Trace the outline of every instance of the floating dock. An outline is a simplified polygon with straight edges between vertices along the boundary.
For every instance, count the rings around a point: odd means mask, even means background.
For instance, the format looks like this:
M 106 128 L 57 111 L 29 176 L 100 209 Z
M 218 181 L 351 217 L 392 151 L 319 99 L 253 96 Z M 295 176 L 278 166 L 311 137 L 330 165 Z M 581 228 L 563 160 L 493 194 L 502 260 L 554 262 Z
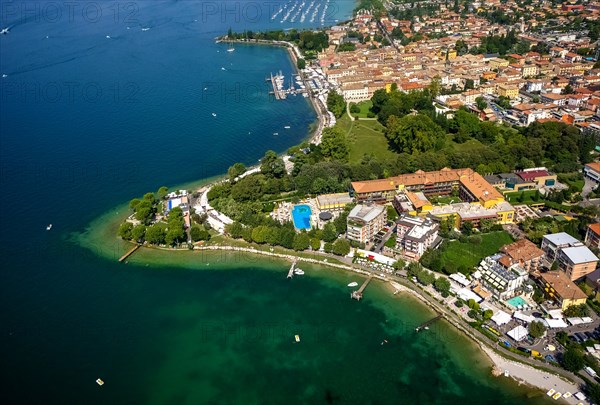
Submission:
M 132 254 L 139 248 L 142 246 L 138 244 L 137 244 L 133 247 L 122 256 L 121 257 L 121 258 L 117 261 L 122 262 L 126 259 Z
M 371 280 L 373 277 L 374 276 L 369 276 L 363 283 L 359 289 L 351 293 L 351 298 L 355 299 L 359 301 L 362 298 L 364 290 L 365 290 L 368 284 Z
M 283 88 L 284 76 L 280 73 L 274 76 L 271 72 L 270 80 L 273 87 L 273 93 L 275 97 L 276 100 L 281 100 L 286 98 L 286 92 Z
M 439 319 L 442 318 L 443 315 L 440 314 L 424 323 L 420 325 L 416 328 L 416 332 L 419 332 L 425 328 L 429 325 L 433 323 Z

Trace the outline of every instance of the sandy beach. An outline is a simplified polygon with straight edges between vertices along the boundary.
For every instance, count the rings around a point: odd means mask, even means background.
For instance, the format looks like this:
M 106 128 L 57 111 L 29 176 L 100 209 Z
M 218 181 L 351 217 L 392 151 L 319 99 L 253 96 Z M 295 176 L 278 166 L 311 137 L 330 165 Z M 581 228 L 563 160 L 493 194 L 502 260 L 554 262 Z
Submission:
M 545 391 L 553 389 L 562 394 L 569 392 L 573 395 L 580 390 L 578 386 L 570 382 L 563 380 L 559 376 L 539 370 L 525 364 L 508 360 L 497 354 L 492 350 L 487 347 L 482 345 L 482 349 L 492 361 L 502 374 L 497 378 L 504 378 L 503 372 L 508 369 L 510 377 L 518 381 L 541 389 Z M 565 399 L 561 397 L 560 400 L 571 404 L 583 403 L 573 396 Z M 590 403 L 586 401 L 584 403 Z

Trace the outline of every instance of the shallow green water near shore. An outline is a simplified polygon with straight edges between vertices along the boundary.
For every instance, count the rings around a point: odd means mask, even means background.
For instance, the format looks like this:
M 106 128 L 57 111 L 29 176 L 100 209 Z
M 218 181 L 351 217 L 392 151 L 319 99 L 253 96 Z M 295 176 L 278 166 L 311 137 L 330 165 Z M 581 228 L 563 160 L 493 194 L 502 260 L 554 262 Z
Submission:
M 458 403 L 547 403 L 545 396 L 517 386 L 510 380 L 490 376 L 491 363 L 478 351 L 477 346 L 445 322 L 437 322 L 425 333 L 416 334 L 413 328 L 433 315 L 428 308 L 407 294 L 392 295 L 389 286 L 374 281 L 368 286 L 363 302 L 351 300 L 348 282 L 362 280 L 362 276 L 317 265 L 301 264 L 307 275 L 286 279 L 289 262 L 278 259 L 234 252 L 164 251 L 143 248 L 132 256 L 128 264 L 113 265 L 134 296 L 140 319 L 123 333 L 135 343 L 127 357 L 102 370 L 106 382 L 100 398 L 107 401 L 121 401 L 126 387 L 132 395 L 154 404 L 177 403 Z M 96 246 L 115 244 L 113 224 L 105 218 L 91 231 L 78 237 L 76 242 Z M 117 242 L 116 257 L 123 250 Z M 300 335 L 300 343 L 293 341 L 296 334 Z M 117 220 L 116 212 L 106 215 Z

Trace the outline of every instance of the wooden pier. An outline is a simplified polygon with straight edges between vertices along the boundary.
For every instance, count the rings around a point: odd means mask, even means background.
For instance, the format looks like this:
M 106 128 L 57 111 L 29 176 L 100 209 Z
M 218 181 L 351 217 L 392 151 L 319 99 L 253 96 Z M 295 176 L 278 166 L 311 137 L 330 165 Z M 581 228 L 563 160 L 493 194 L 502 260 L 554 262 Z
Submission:
M 287 276 L 288 280 L 289 278 L 293 278 L 294 274 L 294 272 L 297 261 L 294 261 L 291 266 L 288 272 Z
M 372 275 L 366 279 L 358 290 L 352 292 L 350 297 L 359 301 L 362 298 L 363 292 L 366 288 L 369 282 L 370 282 L 373 277 Z
M 429 325 L 433 323 L 439 319 L 443 317 L 444 316 L 440 314 L 424 323 L 420 325 L 416 328 L 416 332 L 419 332 L 425 328 Z
M 282 86 L 283 86 L 283 78 L 281 74 L 275 76 L 271 73 L 270 79 L 273 89 L 273 93 L 276 100 L 281 100 L 286 98 L 286 93 Z M 281 83 L 281 87 L 279 86 L 277 82 L 277 81 L 279 77 L 282 82 Z
M 121 258 L 117 261 L 122 262 L 126 259 L 132 254 L 139 248 L 142 246 L 139 244 L 137 244 L 134 246 L 122 256 L 121 257 Z

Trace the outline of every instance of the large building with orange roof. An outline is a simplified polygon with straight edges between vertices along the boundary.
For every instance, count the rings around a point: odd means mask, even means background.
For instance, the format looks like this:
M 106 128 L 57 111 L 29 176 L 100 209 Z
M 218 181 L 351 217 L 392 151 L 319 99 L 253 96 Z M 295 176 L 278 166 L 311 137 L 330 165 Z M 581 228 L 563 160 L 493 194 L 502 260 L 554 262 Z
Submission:
M 390 202 L 398 192 L 408 191 L 413 192 L 423 192 L 424 196 L 439 195 L 448 195 L 457 189 L 462 200 L 469 202 L 480 202 L 484 208 L 490 208 L 503 201 L 503 196 L 479 174 L 469 168 L 465 169 L 453 169 L 445 168 L 438 171 L 425 172 L 420 170 L 412 174 L 404 174 L 386 179 L 352 182 L 355 197 L 359 201 Z
M 587 229 L 585 240 L 586 245 L 590 246 L 591 247 L 600 248 L 600 223 L 593 223 L 595 224 L 590 224 Z
M 598 162 L 592 162 L 594 163 L 589 163 L 584 166 L 584 176 L 598 183 L 600 183 L 600 163 Z

